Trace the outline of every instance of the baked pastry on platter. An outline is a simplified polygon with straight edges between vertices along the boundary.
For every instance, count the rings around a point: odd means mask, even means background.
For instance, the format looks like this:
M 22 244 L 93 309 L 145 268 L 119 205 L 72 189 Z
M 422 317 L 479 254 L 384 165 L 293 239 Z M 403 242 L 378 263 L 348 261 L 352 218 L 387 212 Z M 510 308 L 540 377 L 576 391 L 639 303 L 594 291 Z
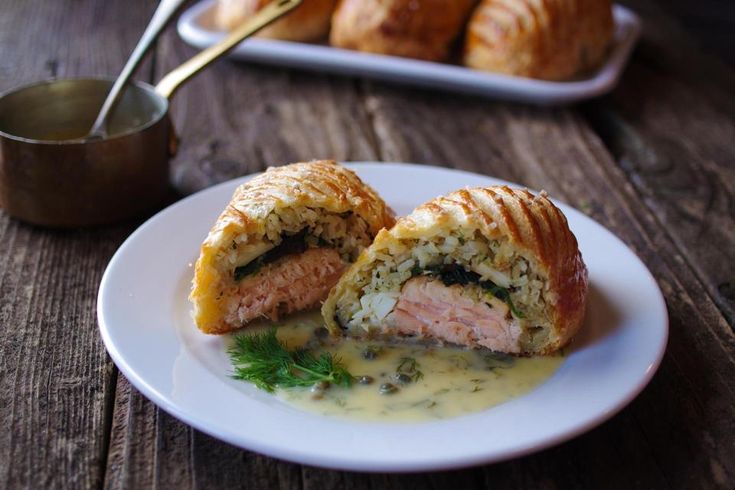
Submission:
M 463 63 L 475 69 L 526 77 L 550 80 L 564 80 L 583 74 L 600 66 L 606 56 L 613 37 L 614 24 L 611 0 L 483 0 L 473 13 L 468 25 L 464 44 Z
M 230 202 L 215 223 L 204 242 L 197 262 L 190 299 L 193 304 L 193 319 L 202 332 L 218 334 L 237 329 L 259 318 L 278 320 L 282 315 L 318 307 L 344 271 L 372 241 L 380 229 L 394 225 L 393 214 L 376 192 L 361 180 L 355 173 L 333 161 L 316 161 L 271 168 L 238 187 Z
M 303 0 L 302 4 L 283 18 L 278 20 L 258 32 L 257 36 L 261 37 L 294 41 L 316 41 L 327 37 L 329 31 L 331 18 L 337 0 Z M 217 27 L 224 30 L 231 30 L 271 2 L 273 0 L 219 0 L 214 15 L 214 22 Z
M 343 48 L 376 53 L 436 61 L 446 60 L 453 42 L 459 36 L 476 0 L 341 0 L 333 16 L 330 40 L 332 45 Z
M 407 337 L 426 339 L 519 355 L 550 354 L 567 344 L 583 323 L 587 290 L 587 270 L 564 215 L 544 194 L 534 195 L 528 191 L 497 186 L 459 190 L 424 203 L 389 230 L 383 230 L 342 277 L 330 294 L 322 309 L 324 320 L 332 332 L 361 337 L 394 338 Z

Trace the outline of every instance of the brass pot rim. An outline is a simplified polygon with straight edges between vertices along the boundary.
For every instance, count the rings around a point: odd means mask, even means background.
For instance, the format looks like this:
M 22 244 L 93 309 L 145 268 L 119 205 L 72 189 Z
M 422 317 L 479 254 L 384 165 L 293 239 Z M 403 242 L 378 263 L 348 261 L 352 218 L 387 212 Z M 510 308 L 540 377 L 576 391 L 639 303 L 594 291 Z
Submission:
M 146 82 L 136 80 L 132 80 L 128 83 L 141 89 L 154 99 L 161 103 L 160 111 L 142 125 L 136 126 L 119 133 L 101 139 L 89 140 L 82 138 L 63 140 L 43 140 L 18 136 L 5 131 L 0 126 L 0 137 L 23 143 L 52 146 L 87 145 L 99 144 L 124 138 L 134 134 L 142 132 L 158 123 L 169 113 L 169 100 L 157 92 L 154 86 Z M 81 77 L 59 78 L 54 77 L 9 89 L 0 94 L 0 105 L 5 98 L 20 92 L 40 86 L 64 82 L 78 82 L 91 81 L 108 82 L 111 87 L 116 79 L 109 77 Z

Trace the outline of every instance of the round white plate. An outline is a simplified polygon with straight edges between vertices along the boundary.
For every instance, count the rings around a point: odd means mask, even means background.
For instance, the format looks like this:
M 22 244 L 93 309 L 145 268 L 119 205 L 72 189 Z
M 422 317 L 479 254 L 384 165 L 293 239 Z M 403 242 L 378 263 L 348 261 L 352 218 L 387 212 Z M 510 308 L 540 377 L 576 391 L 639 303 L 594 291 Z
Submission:
M 605 421 L 633 399 L 651 379 L 663 355 L 669 330 L 665 303 L 656 282 L 641 261 L 614 235 L 580 212 L 560 203 L 589 268 L 591 289 L 585 325 L 559 370 L 547 381 L 527 395 L 479 413 L 443 421 L 410 424 L 364 423 L 334 419 L 303 412 L 244 382 L 233 380 L 223 338 L 199 333 L 190 318 L 187 294 L 200 244 L 235 189 L 246 177 L 219 185 L 188 197 L 157 214 L 130 236 L 113 257 L 103 277 L 98 297 L 98 315 L 102 338 L 114 362 L 134 386 L 168 413 L 204 432 L 235 445 L 278 458 L 316 466 L 363 471 L 427 471 L 494 462 L 526 454 L 562 442 Z M 403 164 L 363 163 L 350 166 L 402 216 L 432 197 L 467 186 L 486 186 L 504 182 L 481 175 L 434 167 Z

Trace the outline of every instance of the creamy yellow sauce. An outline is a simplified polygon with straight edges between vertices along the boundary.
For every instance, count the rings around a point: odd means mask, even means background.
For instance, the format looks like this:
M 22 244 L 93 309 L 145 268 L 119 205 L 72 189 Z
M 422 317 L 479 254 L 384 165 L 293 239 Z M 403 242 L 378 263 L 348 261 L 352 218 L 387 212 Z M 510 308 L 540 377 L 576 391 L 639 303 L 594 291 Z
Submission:
M 315 348 L 314 353 L 327 351 L 339 358 L 350 373 L 357 377 L 368 376 L 374 380 L 369 384 L 354 383 L 350 388 L 332 386 L 316 393 L 308 389 L 277 390 L 277 396 L 288 403 L 308 411 L 330 416 L 368 421 L 415 422 L 444 419 L 484 410 L 527 393 L 550 377 L 564 360 L 561 355 L 527 358 L 515 358 L 483 351 L 462 349 L 457 347 L 443 347 L 408 344 L 388 344 L 366 340 L 344 339 L 325 343 Z M 316 312 L 296 316 L 279 326 L 276 334 L 291 350 L 310 343 L 315 346 L 315 330 L 324 326 L 320 315 Z M 391 394 L 381 393 L 381 386 L 388 383 L 396 388 Z M 404 375 L 397 379 L 399 366 Z M 417 363 L 412 371 L 412 359 Z

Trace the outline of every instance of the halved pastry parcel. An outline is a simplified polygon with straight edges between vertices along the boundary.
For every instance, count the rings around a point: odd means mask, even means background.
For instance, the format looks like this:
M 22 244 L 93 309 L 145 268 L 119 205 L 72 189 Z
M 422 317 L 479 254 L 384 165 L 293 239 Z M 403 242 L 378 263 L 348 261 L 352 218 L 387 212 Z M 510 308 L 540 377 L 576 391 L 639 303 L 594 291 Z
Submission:
M 380 229 L 394 225 L 393 214 L 376 192 L 360 180 L 355 173 L 332 161 L 315 161 L 272 168 L 240 186 L 203 243 L 196 265 L 191 296 L 195 323 L 203 332 L 218 334 L 237 329 L 258 318 L 277 320 L 283 315 L 316 307 L 321 303 L 347 267 L 373 239 Z
M 383 230 L 339 281 L 323 305 L 322 313 L 329 329 L 357 336 L 401 337 L 405 336 L 438 341 L 520 355 L 551 353 L 566 344 L 578 330 L 583 320 L 587 290 L 587 272 L 575 239 L 563 214 L 543 193 L 536 196 L 527 191 L 497 185 L 496 187 L 463 189 L 435 199 L 419 207 L 389 230 Z

